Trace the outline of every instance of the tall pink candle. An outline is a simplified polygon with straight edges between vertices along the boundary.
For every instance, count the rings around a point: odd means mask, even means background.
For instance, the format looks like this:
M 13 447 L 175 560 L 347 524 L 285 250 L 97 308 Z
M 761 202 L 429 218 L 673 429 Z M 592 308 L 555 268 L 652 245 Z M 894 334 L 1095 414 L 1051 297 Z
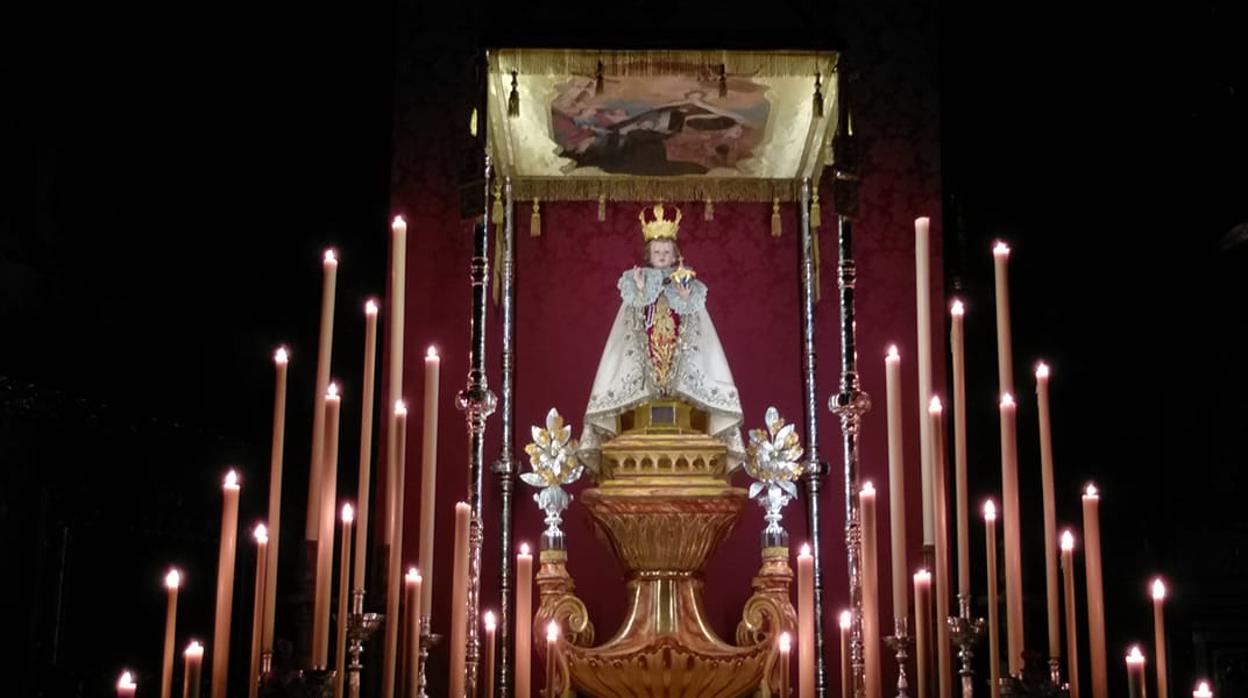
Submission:
M 1146 698 L 1145 672 L 1145 659 L 1139 646 L 1132 646 L 1126 658 L 1128 685 L 1128 698 Z
M 389 283 L 389 301 L 391 330 L 388 335 L 389 344 L 388 351 L 388 398 L 391 402 L 400 400 L 403 393 L 403 356 L 405 325 L 405 281 L 407 224 L 402 216 L 395 216 L 391 225 L 391 263 Z
M 545 679 L 546 683 L 545 698 L 552 698 L 559 695 L 556 686 L 556 671 L 557 661 L 556 657 L 560 631 L 559 626 L 554 620 L 547 624 L 546 636 L 547 642 Z
M 285 347 L 279 347 L 274 354 L 275 380 L 272 438 L 270 464 L 270 480 L 267 524 L 269 535 L 266 587 L 264 607 L 265 611 L 262 636 L 262 652 L 272 652 L 274 635 L 279 543 L 282 494 L 281 490 L 284 462 L 284 441 L 288 362 L 289 356 Z
M 915 219 L 916 245 L 916 316 L 917 320 L 919 404 L 922 411 L 931 399 L 932 385 L 930 270 L 930 219 L 925 216 Z M 925 414 L 920 413 L 920 447 L 923 545 L 934 546 L 934 513 L 932 507 L 932 474 L 930 456 L 930 423 Z
M 313 629 L 312 662 L 313 668 L 329 668 L 330 611 L 332 595 L 334 535 L 337 494 L 338 439 L 341 401 L 336 384 L 330 383 L 325 398 L 325 426 L 323 430 L 325 441 L 322 457 L 322 492 L 320 501 L 324 509 L 321 513 L 319 534 L 317 540 L 317 562 L 315 582 Z
M 428 347 L 425 359 L 424 403 L 422 440 L 419 564 L 429 578 L 422 589 L 422 608 L 426 609 L 426 614 L 431 609 L 433 584 L 432 575 L 429 571 L 433 569 L 436 495 L 437 432 L 439 395 L 440 357 L 434 347 Z
M 907 548 L 905 522 L 905 490 L 901 390 L 900 359 L 896 346 L 890 346 L 885 361 L 886 369 L 887 425 L 889 479 L 890 546 L 893 614 L 895 622 L 907 618 L 909 572 L 907 562 Z
M 321 479 L 324 438 L 323 434 L 325 405 L 324 400 L 330 379 L 337 267 L 338 261 L 334 250 L 330 249 L 323 254 L 323 285 L 314 400 L 314 406 L 307 513 L 305 532 L 305 541 L 316 541 L 320 532 L 320 522 L 322 487 Z
M 403 488 L 403 476 L 406 457 L 407 406 L 400 401 L 395 403 L 391 418 L 390 435 L 391 455 L 388 459 L 387 491 L 389 503 L 387 514 L 387 532 L 388 548 L 386 613 L 389 618 L 399 618 L 402 552 Z M 382 685 L 382 698 L 390 698 L 395 695 L 399 645 L 398 623 L 387 623 L 385 627 Z
M 407 225 L 402 216 L 395 216 L 391 225 L 390 269 L 388 291 L 387 371 L 386 405 L 394 405 L 404 398 L 403 377 L 404 368 L 403 353 L 405 330 L 405 282 Z M 397 590 L 400 584 L 402 557 L 396 550 L 401 547 L 402 535 L 403 506 L 400 502 L 405 493 L 404 485 L 405 465 L 396 459 L 397 445 L 393 421 L 387 435 L 386 470 L 386 542 L 391 551 L 388 569 L 387 590 Z M 393 689 L 392 678 L 390 684 L 383 680 L 383 685 L 390 686 L 390 691 L 382 691 L 388 697 Z M 432 580 L 432 568 L 424 567 L 420 562 L 427 575 Z
M 1012 394 L 1014 390 L 1012 360 L 1012 347 L 1008 279 L 1008 264 L 1010 248 L 1004 241 L 997 241 L 993 247 L 997 335 L 999 392 Z
M 791 654 L 791 635 L 787 632 L 782 632 L 779 637 L 778 645 L 779 647 L 779 690 L 778 695 L 782 698 L 789 698 L 790 694 Z
M 964 305 L 958 299 L 951 306 L 951 348 L 954 412 L 953 420 L 955 475 L 958 588 L 959 594 L 969 596 L 971 592 L 970 581 L 969 505 L 968 494 L 967 467 L 965 372 L 964 334 Z
M 201 689 L 202 677 L 202 663 L 204 648 L 199 642 L 192 640 L 184 652 L 184 663 L 183 698 L 199 698 Z
M 1023 668 L 1024 632 L 1019 492 L 1017 460 L 1016 425 L 1016 406 L 1012 396 L 1008 392 L 1002 396 L 1000 404 L 1001 459 L 1002 475 L 1002 505 L 1004 521 L 1005 578 L 1006 582 L 1007 665 L 1011 675 L 1019 675 Z
M 1049 397 L 1049 366 L 1040 362 L 1035 371 L 1038 410 L 1044 530 L 1046 574 L 1046 591 L 1049 655 L 1055 659 L 1060 659 L 1061 655 L 1057 550 L 1058 545 L 1056 528 L 1054 476 Z
M 929 405 L 933 474 L 933 495 L 935 534 L 935 578 L 934 591 L 936 614 L 936 642 L 937 672 L 939 696 L 952 696 L 952 665 L 950 631 L 948 624 L 950 590 L 946 480 L 945 461 L 943 407 L 940 398 L 933 396 Z
M 376 343 L 378 307 L 376 301 L 370 299 L 365 306 L 365 336 L 363 378 L 363 391 L 361 405 L 360 444 L 358 470 L 357 500 L 359 525 L 355 527 L 355 544 L 352 591 L 364 592 L 367 574 L 366 558 L 368 549 L 371 471 L 374 407 Z
M 1152 585 L 1153 613 L 1157 684 L 1157 693 L 1159 698 L 1168 698 L 1168 675 L 1163 605 L 1166 597 L 1166 587 L 1162 579 L 1155 578 Z
M 465 689 L 466 646 L 465 641 L 467 630 L 467 592 L 469 565 L 468 552 L 468 540 L 471 509 L 467 502 L 458 502 L 455 507 L 454 551 L 453 562 L 451 620 L 449 652 L 451 653 L 450 696 L 462 696 Z
M 913 575 L 913 583 L 915 602 L 915 649 L 917 694 L 918 698 L 927 698 L 929 694 L 930 678 L 930 644 L 931 644 L 929 619 L 931 614 L 930 600 L 931 578 L 930 571 L 920 570 Z
M 848 610 L 844 610 L 839 616 L 841 660 L 841 698 L 853 698 L 851 655 L 851 647 L 852 613 Z
M 227 686 L 232 602 L 237 538 L 239 487 L 237 473 L 232 470 L 226 475 L 223 486 L 223 508 L 218 566 L 212 659 L 211 698 L 225 698 Z
M 265 610 L 264 606 L 267 582 L 268 545 L 269 541 L 266 525 L 258 524 L 253 531 L 253 536 L 257 546 L 255 581 L 253 600 L 253 618 L 250 651 L 250 659 L 248 679 L 248 698 L 254 698 L 258 695 L 261 647 L 263 640 Z
M 116 687 L 118 698 L 134 698 L 137 689 L 137 685 L 134 680 L 132 673 L 129 671 L 124 671 L 120 676 Z
M 1073 549 L 1075 544 L 1071 530 L 1065 530 L 1061 536 L 1061 564 L 1063 575 L 1063 588 L 1065 604 L 1067 677 L 1070 689 L 1070 698 L 1079 698 L 1078 631 L 1074 579 Z
M 798 606 L 798 685 L 800 698 L 813 698 L 815 694 L 814 611 L 813 557 L 809 544 L 803 544 L 797 558 Z
M 178 569 L 170 569 L 165 578 L 165 584 L 167 591 L 167 609 L 162 663 L 161 698 L 171 698 L 172 694 L 174 647 L 176 628 L 177 604 L 178 593 L 181 581 L 181 575 Z
M 335 675 L 334 679 L 335 695 L 341 698 L 344 694 L 344 681 L 346 674 L 346 638 L 348 626 L 347 621 L 350 611 L 349 590 L 351 586 L 352 530 L 355 519 L 355 511 L 351 504 L 343 504 L 341 512 L 341 529 L 339 570 L 338 574 L 337 619 L 334 643 L 335 647 L 334 659 Z M 362 522 L 360 528 L 364 527 Z
M 516 562 L 516 604 L 515 627 L 515 698 L 529 698 L 531 690 L 532 603 L 533 559 L 528 545 L 521 543 Z
M 862 579 L 862 638 L 864 649 L 866 698 L 882 698 L 881 643 L 878 579 L 878 551 L 876 509 L 876 492 L 871 482 L 866 482 L 859 493 L 861 525 Z
M 990 500 L 984 503 L 986 562 L 988 598 L 988 619 L 989 655 L 988 660 L 990 675 L 990 689 L 992 698 L 1000 698 L 1000 656 L 998 574 L 996 529 L 997 513 L 995 504 Z
M 1108 698 L 1107 657 L 1104 620 L 1104 606 L 1099 518 L 1099 493 L 1094 485 L 1088 484 L 1082 499 L 1085 558 L 1086 592 L 1089 633 L 1089 647 L 1093 698 Z
M 416 568 L 409 568 L 405 578 L 407 605 L 407 624 L 409 640 L 406 662 L 407 689 L 406 696 L 412 698 L 419 696 L 419 662 L 421 643 L 421 617 L 424 612 L 421 603 L 423 579 Z
M 485 698 L 494 698 L 494 679 L 496 648 L 496 621 L 493 613 L 488 611 L 484 615 L 483 621 L 485 632 L 485 660 L 483 678 Z

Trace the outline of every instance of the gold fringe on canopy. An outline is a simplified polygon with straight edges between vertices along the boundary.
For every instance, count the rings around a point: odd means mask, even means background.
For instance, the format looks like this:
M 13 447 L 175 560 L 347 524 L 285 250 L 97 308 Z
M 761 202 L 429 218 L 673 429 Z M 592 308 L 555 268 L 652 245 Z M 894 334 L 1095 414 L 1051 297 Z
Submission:
M 601 71 L 605 76 L 646 77 L 688 73 L 692 69 L 702 69 L 709 75 L 719 76 L 721 67 L 727 76 L 744 75 L 769 77 L 813 74 L 822 71 L 835 71 L 839 54 L 830 51 L 747 51 L 705 50 L 622 50 L 588 51 L 573 49 L 502 49 L 491 53 L 489 59 L 491 72 L 550 75 L 567 75 L 576 74 L 595 76 Z
M 600 177 L 532 178 L 513 179 L 514 196 L 519 199 L 539 198 L 546 201 L 594 201 L 603 198 L 608 201 L 628 202 L 665 200 L 670 201 L 774 201 L 789 202 L 797 200 L 798 183 L 787 180 L 755 179 L 738 178 L 730 179 L 714 179 L 703 177 L 683 177 L 649 178 L 625 176 Z

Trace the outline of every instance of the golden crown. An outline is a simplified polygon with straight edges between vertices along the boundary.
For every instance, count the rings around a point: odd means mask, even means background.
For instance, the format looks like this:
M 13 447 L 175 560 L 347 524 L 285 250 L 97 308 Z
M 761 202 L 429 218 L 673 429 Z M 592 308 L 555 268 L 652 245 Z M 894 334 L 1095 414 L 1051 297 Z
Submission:
M 682 216 L 680 209 L 675 206 L 676 214 L 674 219 L 665 218 L 663 203 L 656 203 L 653 208 L 654 220 L 647 221 L 645 215 L 646 209 L 642 209 L 638 216 L 645 241 L 649 242 L 653 240 L 673 240 L 677 238 L 678 229 Z

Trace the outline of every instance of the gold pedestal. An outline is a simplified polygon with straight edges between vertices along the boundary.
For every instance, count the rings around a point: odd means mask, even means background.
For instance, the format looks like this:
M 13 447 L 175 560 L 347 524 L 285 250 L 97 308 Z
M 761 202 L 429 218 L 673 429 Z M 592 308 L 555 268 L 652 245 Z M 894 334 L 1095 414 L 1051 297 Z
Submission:
M 737 631 L 736 646 L 722 641 L 705 621 L 702 602 L 703 573 L 712 554 L 731 530 L 747 502 L 746 490 L 728 485 L 725 445 L 702 432 L 698 412 L 681 403 L 662 402 L 643 405 L 622 421 L 633 427 L 603 446 L 597 485 L 580 496 L 599 533 L 625 568 L 629 610 L 625 621 L 612 639 L 593 648 L 593 628 L 567 574 L 564 551 L 543 551 L 538 581 L 542 601 L 533 630 L 539 651 L 545 653 L 545 624 L 555 619 L 564 630 L 556 661 L 561 695 L 572 689 L 591 696 L 735 698 L 756 693 L 770 697 L 778 686 L 776 636 L 796 626 L 788 592 L 792 577 L 787 548 L 767 548 Z

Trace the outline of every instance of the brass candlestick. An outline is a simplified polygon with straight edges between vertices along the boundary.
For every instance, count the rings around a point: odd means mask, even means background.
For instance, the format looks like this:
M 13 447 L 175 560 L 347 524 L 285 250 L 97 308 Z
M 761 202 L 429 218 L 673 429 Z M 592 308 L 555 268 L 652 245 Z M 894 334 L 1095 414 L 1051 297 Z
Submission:
M 360 698 L 360 689 L 361 673 L 363 668 L 361 658 L 364 642 L 368 640 L 381 624 L 383 617 L 381 613 L 363 613 L 364 590 L 353 590 L 352 595 L 352 609 L 348 617 L 348 626 L 347 630 L 351 660 L 348 666 L 348 674 L 347 678 L 349 698 Z
M 421 615 L 421 638 L 419 654 L 418 694 L 417 698 L 428 698 L 428 690 L 426 669 L 430 648 L 442 641 L 442 635 L 431 633 L 431 619 L 429 615 Z
M 958 594 L 959 616 L 950 616 L 947 620 L 950 631 L 951 643 L 958 648 L 961 665 L 959 670 L 963 698 L 973 698 L 973 670 L 971 665 L 973 657 L 972 647 L 979 641 L 983 634 L 985 625 L 983 618 L 972 618 L 970 608 L 970 595 L 965 593 Z
M 897 690 L 897 698 L 909 698 L 909 684 L 906 667 L 909 656 L 909 649 L 913 642 L 913 638 L 909 635 L 908 618 L 895 618 L 895 634 L 884 638 L 888 646 L 894 650 L 898 669 Z

